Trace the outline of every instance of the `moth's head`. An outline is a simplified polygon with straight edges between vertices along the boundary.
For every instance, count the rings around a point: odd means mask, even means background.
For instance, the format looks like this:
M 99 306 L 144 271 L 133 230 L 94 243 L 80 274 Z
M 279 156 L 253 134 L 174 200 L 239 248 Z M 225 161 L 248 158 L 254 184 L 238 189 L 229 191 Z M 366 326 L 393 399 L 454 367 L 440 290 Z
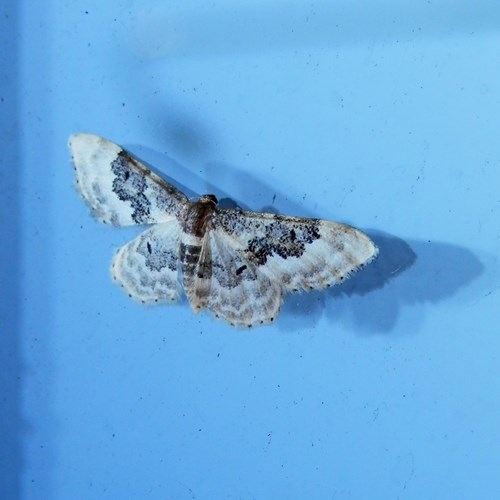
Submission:
M 201 195 L 198 201 L 201 203 L 211 204 L 211 205 L 215 206 L 218 204 L 218 200 L 216 196 L 211 194 Z

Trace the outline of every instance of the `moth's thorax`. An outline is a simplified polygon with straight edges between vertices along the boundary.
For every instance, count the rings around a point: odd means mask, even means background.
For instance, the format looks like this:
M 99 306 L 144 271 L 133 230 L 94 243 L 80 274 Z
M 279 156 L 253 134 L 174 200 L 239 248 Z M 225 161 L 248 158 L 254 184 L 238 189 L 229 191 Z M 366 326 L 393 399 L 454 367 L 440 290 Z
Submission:
M 205 235 L 206 230 L 212 218 L 217 202 L 217 198 L 213 195 L 203 195 L 196 201 L 190 204 L 186 212 L 186 214 L 182 224 L 184 233 L 201 238 Z

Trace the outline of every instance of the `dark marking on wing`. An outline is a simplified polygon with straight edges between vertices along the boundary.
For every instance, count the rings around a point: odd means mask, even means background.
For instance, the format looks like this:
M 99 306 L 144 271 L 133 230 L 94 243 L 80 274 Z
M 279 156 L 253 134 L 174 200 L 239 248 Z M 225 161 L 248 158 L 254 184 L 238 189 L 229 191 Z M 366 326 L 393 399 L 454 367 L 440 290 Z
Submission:
M 236 270 L 236 275 L 240 275 L 246 268 L 247 270 L 247 266 L 245 265 L 243 265 Z
M 148 224 L 156 222 L 155 208 L 165 213 L 181 218 L 188 205 L 189 201 L 183 193 L 150 170 L 124 150 L 121 150 L 111 164 L 111 170 L 115 176 L 112 185 L 112 190 L 120 200 L 130 204 L 132 210 L 131 219 L 138 224 Z
M 137 252 L 145 258 L 145 266 L 152 271 L 156 271 L 158 272 L 165 268 L 175 271 L 177 268 L 178 256 L 176 251 L 165 247 L 164 242 L 161 241 L 155 238 L 148 239 L 144 238 L 137 247 Z
M 270 256 L 277 255 L 284 259 L 291 257 L 301 257 L 304 253 L 307 245 L 320 238 L 319 227 L 319 221 L 315 219 L 310 219 L 305 222 L 299 223 L 286 219 L 278 215 L 274 217 L 274 221 L 266 225 L 264 235 L 250 239 L 245 251 L 255 256 L 259 265 L 264 265 Z
M 131 157 L 126 152 L 122 150 L 111 164 L 111 170 L 116 176 L 113 182 L 113 190 L 121 201 L 125 201 L 129 202 L 133 211 L 131 218 L 138 224 L 143 224 L 149 222 L 150 216 L 151 202 L 145 194 L 147 187 L 146 178 L 139 172 L 135 172 L 131 167 Z

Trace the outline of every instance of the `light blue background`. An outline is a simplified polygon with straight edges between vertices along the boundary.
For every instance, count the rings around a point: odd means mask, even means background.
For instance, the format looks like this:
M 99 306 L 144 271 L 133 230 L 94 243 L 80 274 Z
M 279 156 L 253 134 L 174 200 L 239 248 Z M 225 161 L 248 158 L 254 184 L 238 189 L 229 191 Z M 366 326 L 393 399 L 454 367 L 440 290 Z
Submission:
M 321 499 L 340 498 L 469 499 L 498 497 L 500 490 L 500 269 L 500 5 L 495 1 L 158 1 L 22 1 L 3 7 L 0 15 L 2 196 L 1 413 L 1 499 Z M 195 316 L 186 304 L 146 309 L 129 300 L 110 280 L 108 269 L 113 251 L 137 234 L 137 228 L 118 230 L 96 223 L 76 193 L 66 145 L 68 134 L 81 131 L 103 135 L 125 146 L 193 196 L 208 192 L 232 199 L 247 208 L 346 221 L 368 232 L 380 247 L 380 259 L 343 286 L 331 292 L 289 296 L 276 325 L 238 332 L 205 314 Z

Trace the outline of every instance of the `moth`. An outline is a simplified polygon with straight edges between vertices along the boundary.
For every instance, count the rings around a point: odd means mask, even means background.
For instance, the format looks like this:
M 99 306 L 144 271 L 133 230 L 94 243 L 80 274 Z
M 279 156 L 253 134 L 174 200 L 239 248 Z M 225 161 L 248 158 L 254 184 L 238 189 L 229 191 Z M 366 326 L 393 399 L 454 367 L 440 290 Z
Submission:
M 144 304 L 169 303 L 177 301 L 182 288 L 195 314 L 205 309 L 235 326 L 251 326 L 273 322 L 279 313 L 284 295 L 290 292 L 320 290 L 340 283 L 377 256 L 378 249 L 366 234 L 348 225 L 317 219 L 296 217 L 234 209 L 220 209 L 215 195 L 207 194 L 192 202 L 186 195 L 152 171 L 121 147 L 99 136 L 87 134 L 77 134 L 70 137 L 69 145 L 76 174 L 77 188 L 99 221 L 117 226 L 146 225 L 147 229 L 117 251 L 111 265 L 112 278 L 134 299 Z

